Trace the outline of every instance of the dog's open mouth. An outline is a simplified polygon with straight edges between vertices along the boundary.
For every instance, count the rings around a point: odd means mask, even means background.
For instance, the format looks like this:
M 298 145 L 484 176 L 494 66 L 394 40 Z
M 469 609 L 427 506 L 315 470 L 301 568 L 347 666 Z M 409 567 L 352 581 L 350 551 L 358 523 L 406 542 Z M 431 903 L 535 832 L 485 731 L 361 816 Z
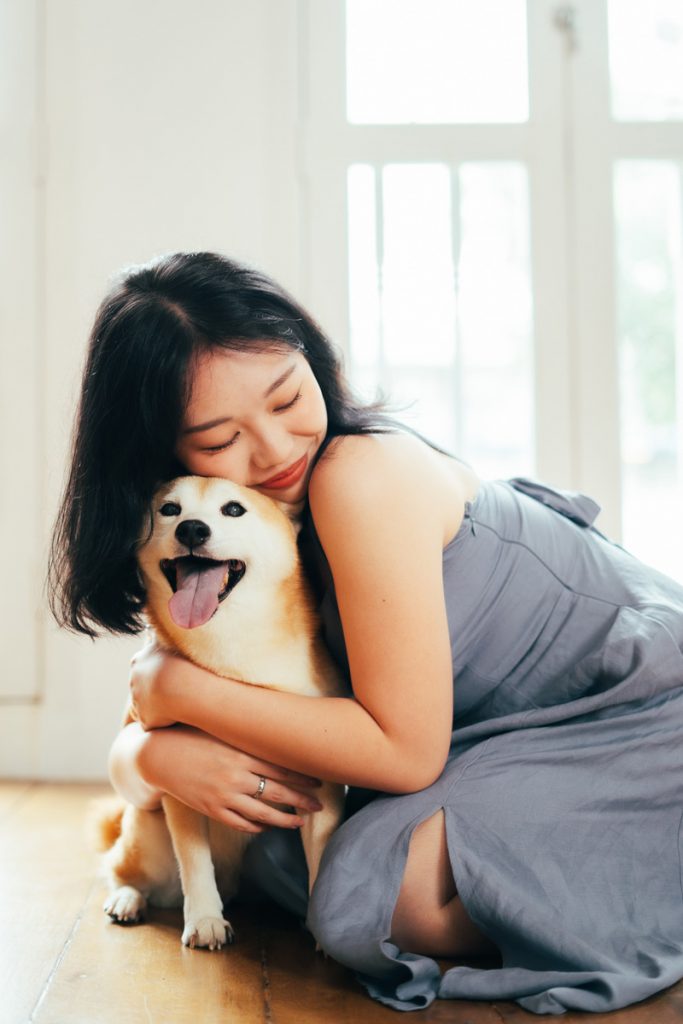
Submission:
M 234 588 L 246 571 L 245 562 L 235 559 L 221 561 L 189 555 L 173 559 L 163 559 L 159 564 L 174 593 L 169 602 L 169 612 L 175 624 L 185 628 L 194 628 L 207 622 L 217 610 L 219 604 Z

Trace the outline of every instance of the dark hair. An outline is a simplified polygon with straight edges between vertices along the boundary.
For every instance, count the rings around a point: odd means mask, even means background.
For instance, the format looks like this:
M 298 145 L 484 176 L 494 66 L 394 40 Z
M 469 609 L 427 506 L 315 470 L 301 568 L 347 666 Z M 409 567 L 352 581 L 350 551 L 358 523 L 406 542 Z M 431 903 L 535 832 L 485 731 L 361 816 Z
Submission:
M 90 336 L 73 439 L 70 468 L 53 534 L 48 571 L 48 592 L 51 611 L 59 625 L 95 638 L 97 625 L 113 633 L 135 634 L 143 628 L 144 589 L 137 568 L 135 550 L 146 510 L 158 485 L 186 472 L 174 454 L 178 431 L 190 394 L 194 361 L 203 353 L 218 347 L 238 351 L 290 347 L 303 352 L 321 389 L 327 409 L 329 431 L 317 455 L 318 459 L 334 436 L 410 429 L 391 418 L 385 398 L 366 404 L 354 396 L 344 376 L 340 356 L 310 315 L 271 279 L 252 268 L 211 252 L 180 253 L 161 256 L 146 264 L 125 269 L 99 307 Z

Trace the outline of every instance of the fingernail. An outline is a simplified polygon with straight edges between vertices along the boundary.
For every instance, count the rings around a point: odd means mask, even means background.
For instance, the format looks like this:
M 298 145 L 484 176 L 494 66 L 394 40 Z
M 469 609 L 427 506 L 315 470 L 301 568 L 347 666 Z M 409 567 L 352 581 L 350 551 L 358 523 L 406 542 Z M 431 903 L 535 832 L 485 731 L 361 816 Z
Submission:
M 310 805 L 309 805 L 311 810 L 315 811 L 322 810 L 324 806 L 320 802 L 316 800 L 317 801 L 311 801 Z

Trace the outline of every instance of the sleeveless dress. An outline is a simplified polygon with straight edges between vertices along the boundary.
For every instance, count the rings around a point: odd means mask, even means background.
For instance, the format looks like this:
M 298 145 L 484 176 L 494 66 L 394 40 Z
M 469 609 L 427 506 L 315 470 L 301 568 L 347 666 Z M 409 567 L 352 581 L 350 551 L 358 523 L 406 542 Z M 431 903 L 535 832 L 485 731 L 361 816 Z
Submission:
M 451 748 L 444 771 L 434 784 L 416 793 L 396 795 L 350 790 L 347 817 L 329 843 L 309 902 L 300 834 L 274 828 L 258 836 L 249 849 L 246 872 L 283 905 L 306 918 L 306 925 L 329 956 L 351 969 L 372 997 L 400 1011 L 424 1008 L 435 999 L 513 1000 L 537 1014 L 560 1014 L 569 1010 L 610 1011 L 644 999 L 683 978 L 683 894 L 681 866 L 681 826 L 683 819 L 683 586 L 639 561 L 592 526 L 600 508 L 588 497 L 520 478 L 483 483 L 443 556 L 443 578 L 453 656 L 454 714 Z M 435 960 L 390 942 L 391 923 L 414 827 L 442 808 L 444 812 L 448 852 L 457 891 L 469 916 L 500 950 L 501 966 L 454 966 L 442 974 Z M 310 522 L 306 529 L 321 571 L 321 608 L 326 642 L 341 665 L 348 668 L 330 571 Z

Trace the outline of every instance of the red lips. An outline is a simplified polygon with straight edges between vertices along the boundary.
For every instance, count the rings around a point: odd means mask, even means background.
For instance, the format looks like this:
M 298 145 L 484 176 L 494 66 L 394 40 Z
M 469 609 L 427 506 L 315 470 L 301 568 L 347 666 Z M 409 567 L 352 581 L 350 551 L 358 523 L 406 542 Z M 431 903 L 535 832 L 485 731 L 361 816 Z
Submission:
M 299 480 L 305 471 L 307 462 L 307 456 L 305 455 L 286 470 L 279 474 L 265 481 L 261 482 L 260 486 L 272 489 L 278 489 L 291 486 Z

